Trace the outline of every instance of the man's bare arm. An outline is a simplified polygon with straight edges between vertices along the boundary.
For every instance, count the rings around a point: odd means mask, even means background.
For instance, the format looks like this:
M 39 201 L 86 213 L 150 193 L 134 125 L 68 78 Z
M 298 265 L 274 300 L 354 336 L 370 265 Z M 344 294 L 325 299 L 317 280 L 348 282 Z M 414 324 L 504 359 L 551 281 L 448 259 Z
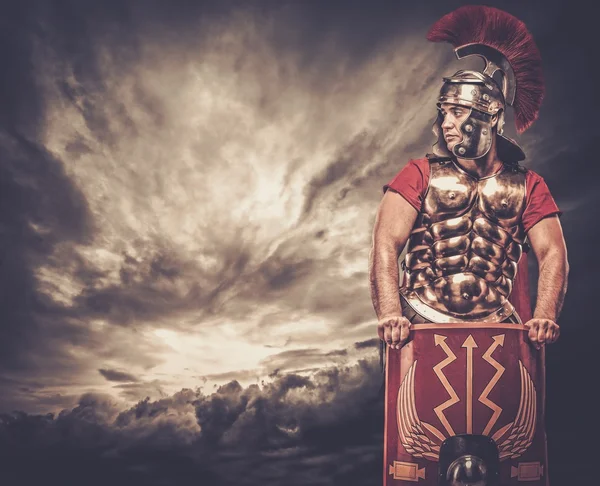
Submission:
M 567 288 L 568 273 L 569 269 L 566 246 L 561 226 L 557 216 L 543 219 L 529 231 L 528 238 L 537 260 L 539 268 L 538 287 L 534 318 L 546 318 L 556 322 L 561 312 Z
M 381 339 L 386 341 L 394 347 L 399 347 L 408 336 L 408 324 L 402 316 L 398 291 L 399 285 L 399 275 L 398 258 L 404 247 L 412 229 L 418 213 L 402 196 L 389 189 L 385 194 L 379 206 L 373 232 L 372 247 L 370 252 L 369 263 L 370 284 L 372 301 L 378 320 L 378 333 Z
M 541 219 L 528 233 L 528 238 L 538 263 L 539 271 L 537 296 L 534 314 L 529 326 L 531 340 L 540 344 L 554 342 L 558 337 L 560 330 L 556 323 L 561 311 L 567 289 L 569 268 L 566 245 L 558 216 Z
M 417 211 L 401 195 L 389 189 L 385 194 L 378 209 L 373 232 L 372 245 L 369 262 L 370 272 L 371 294 L 374 308 L 378 319 L 391 315 L 401 315 L 400 303 L 398 294 L 399 280 L 398 258 L 404 247 L 409 236 L 417 216 Z

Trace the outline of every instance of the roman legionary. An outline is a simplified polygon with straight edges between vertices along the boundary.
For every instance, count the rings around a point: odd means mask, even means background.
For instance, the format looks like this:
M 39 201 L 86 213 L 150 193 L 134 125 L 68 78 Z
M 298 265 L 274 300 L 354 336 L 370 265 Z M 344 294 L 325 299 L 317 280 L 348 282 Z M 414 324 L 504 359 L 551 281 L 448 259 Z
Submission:
M 542 177 L 521 165 L 526 156 L 517 143 L 504 134 L 505 114 L 511 106 L 518 134 L 524 132 L 537 118 L 544 91 L 540 54 L 531 35 L 523 23 L 507 13 L 491 7 L 467 6 L 450 13 L 434 24 L 427 37 L 431 41 L 452 43 L 458 59 L 476 55 L 484 61 L 482 70 L 461 70 L 443 79 L 433 131 L 437 137 L 432 153 L 420 159 L 410 160 L 384 188 L 384 195 L 377 212 L 370 261 L 371 294 L 378 321 L 378 332 L 383 350 L 392 353 L 405 344 L 416 324 L 512 323 L 524 326 L 531 346 L 537 350 L 557 339 L 560 331 L 557 321 L 566 290 L 568 267 L 565 243 L 559 219 L 561 213 Z M 539 268 L 537 299 L 533 315 L 530 307 L 526 253 L 533 249 Z M 406 254 L 401 264 L 403 278 L 400 286 L 398 259 L 405 248 Z

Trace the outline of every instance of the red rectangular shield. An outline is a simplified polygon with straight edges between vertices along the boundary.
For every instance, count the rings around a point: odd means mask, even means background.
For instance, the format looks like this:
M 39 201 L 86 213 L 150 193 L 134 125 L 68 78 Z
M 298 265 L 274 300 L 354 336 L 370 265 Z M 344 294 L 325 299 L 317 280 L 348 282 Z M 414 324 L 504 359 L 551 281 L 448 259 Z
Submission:
M 388 349 L 386 361 L 385 435 L 384 440 L 384 486 L 411 486 L 416 483 L 426 486 L 438 486 L 438 462 L 440 445 L 448 437 L 460 434 L 481 434 L 492 438 L 497 444 L 500 454 L 500 485 L 548 486 L 546 439 L 544 424 L 545 377 L 544 348 L 538 351 L 529 343 L 525 326 L 515 324 L 502 324 L 477 323 L 473 324 L 416 324 L 412 326 L 409 340 L 401 350 Z

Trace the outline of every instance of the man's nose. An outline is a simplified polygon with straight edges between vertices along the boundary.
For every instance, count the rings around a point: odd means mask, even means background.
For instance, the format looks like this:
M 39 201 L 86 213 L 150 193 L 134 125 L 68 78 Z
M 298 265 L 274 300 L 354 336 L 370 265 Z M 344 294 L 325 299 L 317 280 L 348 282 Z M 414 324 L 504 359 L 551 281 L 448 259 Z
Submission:
M 448 116 L 447 116 L 443 118 L 443 121 L 441 127 L 445 129 L 449 129 L 453 128 L 454 125 L 453 124 L 450 120 Z

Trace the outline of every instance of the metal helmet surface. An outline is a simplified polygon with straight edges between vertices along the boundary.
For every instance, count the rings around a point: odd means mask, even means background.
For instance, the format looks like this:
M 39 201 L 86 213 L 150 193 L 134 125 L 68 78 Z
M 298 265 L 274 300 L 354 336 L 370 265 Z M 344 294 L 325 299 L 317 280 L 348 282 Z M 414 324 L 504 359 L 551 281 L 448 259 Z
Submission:
M 476 71 L 459 71 L 452 76 L 443 78 L 444 83 L 441 89 L 437 105 L 439 110 L 444 103 L 456 104 L 470 109 L 470 114 L 459 128 L 463 139 L 453 147 L 452 152 L 456 157 L 467 159 L 477 159 L 485 156 L 489 152 L 496 131 L 501 134 L 504 121 L 505 98 L 502 91 L 490 76 Z M 443 115 L 439 112 L 434 127 L 434 132 L 439 137 L 434 152 L 440 155 L 450 155 L 444 139 L 442 127 Z M 494 128 L 492 119 L 494 115 L 498 115 L 498 123 Z
M 498 447 L 492 438 L 487 436 L 475 434 L 459 434 L 446 439 L 440 446 L 438 486 L 499 486 L 500 463 Z
M 477 159 L 485 156 L 489 152 L 495 135 L 499 158 L 506 162 L 515 163 L 525 158 L 525 154 L 516 142 L 503 135 L 504 115 L 507 105 L 514 108 L 517 131 L 521 133 L 527 129 L 537 118 L 544 93 L 544 86 L 539 53 L 531 35 L 523 23 L 508 13 L 492 7 L 478 6 L 464 6 L 446 15 L 433 25 L 427 37 L 431 41 L 438 42 L 445 41 L 453 43 L 458 60 L 475 54 L 484 60 L 485 66 L 481 72 L 473 70 L 458 71 L 452 77 L 445 77 L 438 101 L 438 108 L 443 103 L 453 103 L 470 108 L 469 118 L 459 128 L 463 137 L 450 154 L 441 127 L 443 119 L 439 113 L 433 129 L 438 138 L 433 150 L 435 154 L 445 156 L 453 155 L 460 158 Z M 498 115 L 497 125 L 492 128 L 492 115 Z
M 449 486 L 487 486 L 489 483 L 489 476 L 486 463 L 480 457 L 471 455 L 463 455 L 456 459 L 448 468 L 446 479 Z

